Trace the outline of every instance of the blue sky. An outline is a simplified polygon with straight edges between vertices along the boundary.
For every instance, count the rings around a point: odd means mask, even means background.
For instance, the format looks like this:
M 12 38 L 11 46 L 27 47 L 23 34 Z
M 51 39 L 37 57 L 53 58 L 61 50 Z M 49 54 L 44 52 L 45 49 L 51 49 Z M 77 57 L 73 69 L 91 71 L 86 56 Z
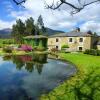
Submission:
M 82 31 L 86 31 L 91 30 L 96 32 L 100 32 L 100 9 L 99 11 L 100 5 L 98 4 L 94 4 L 90 6 L 87 7 L 79 13 L 73 16 L 70 15 L 70 8 L 65 6 L 65 5 L 61 7 L 61 11 L 55 10 L 57 11 L 54 11 L 46 9 L 45 8 L 44 0 L 29 0 L 24 4 L 22 5 L 26 8 L 20 7 L 22 6 L 18 6 L 11 0 L 0 0 L 0 29 L 7 28 L 11 28 L 14 23 L 15 23 L 16 19 L 22 19 L 23 23 L 27 18 L 32 17 L 33 17 L 35 21 L 36 21 L 39 15 L 41 14 L 44 20 L 44 22 L 45 26 L 50 28 L 58 30 L 69 31 L 75 29 L 75 27 L 80 27 Z M 52 2 L 52 0 L 46 0 L 48 4 L 51 4 Z M 75 0 L 73 0 L 71 1 L 74 5 L 75 1 Z M 60 0 L 56 0 L 54 1 L 58 1 Z M 87 0 L 90 1 L 92 0 Z M 68 1 L 70 2 L 70 0 Z

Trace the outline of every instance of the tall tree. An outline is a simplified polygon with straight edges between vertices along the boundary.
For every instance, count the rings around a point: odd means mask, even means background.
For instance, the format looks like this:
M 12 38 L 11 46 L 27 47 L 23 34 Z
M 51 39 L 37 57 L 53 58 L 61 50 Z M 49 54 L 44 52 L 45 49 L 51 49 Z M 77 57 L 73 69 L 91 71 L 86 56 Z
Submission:
M 38 25 L 41 30 L 44 25 L 42 16 L 41 15 L 38 17 L 37 24 Z
M 41 15 L 38 17 L 37 24 L 38 26 L 41 34 L 43 34 L 46 30 L 44 26 L 43 19 Z
M 25 24 L 21 21 L 23 20 L 19 19 L 16 21 L 16 26 L 19 34 L 24 35 L 25 31 Z
M 33 34 L 34 36 L 35 32 L 35 29 L 34 20 L 31 16 L 30 18 L 26 20 L 25 25 L 26 23 L 26 33 Z
M 12 30 L 12 36 L 14 36 L 14 38 L 15 38 L 17 42 L 22 42 L 22 38 L 25 34 L 25 25 L 20 18 L 19 20 L 17 20 L 15 25 L 13 25 Z

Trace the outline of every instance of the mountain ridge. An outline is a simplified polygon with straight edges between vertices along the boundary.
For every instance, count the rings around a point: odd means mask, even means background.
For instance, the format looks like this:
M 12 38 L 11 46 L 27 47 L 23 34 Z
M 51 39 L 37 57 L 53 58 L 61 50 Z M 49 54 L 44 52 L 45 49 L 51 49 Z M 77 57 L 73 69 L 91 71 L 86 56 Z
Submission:
M 10 38 L 11 36 L 12 29 L 8 28 L 4 28 L 6 29 L 1 29 L 0 32 L 0 38 Z M 46 27 L 46 33 L 45 31 L 44 35 L 48 35 L 48 36 L 61 33 L 65 33 L 63 31 L 57 30 L 56 30 L 49 28 Z

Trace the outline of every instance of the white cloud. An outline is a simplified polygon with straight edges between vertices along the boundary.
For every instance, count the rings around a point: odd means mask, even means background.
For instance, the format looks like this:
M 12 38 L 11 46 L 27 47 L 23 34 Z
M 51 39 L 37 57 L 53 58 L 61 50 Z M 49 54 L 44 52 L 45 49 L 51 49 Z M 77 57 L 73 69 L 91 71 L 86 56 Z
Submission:
M 90 30 L 94 32 L 100 32 L 100 23 L 93 21 L 89 21 L 87 22 L 81 26 L 81 28 L 83 31 L 87 31 Z
M 12 26 L 15 22 L 16 21 L 9 22 L 0 20 L 0 29 L 9 28 L 7 27 L 12 28 Z
M 15 20 L 19 18 L 23 20 L 24 21 L 28 18 L 32 16 L 36 21 L 37 19 L 40 14 L 42 15 L 44 20 L 45 26 L 55 29 L 62 30 L 70 30 L 74 28 L 75 28 L 76 25 L 81 22 L 85 22 L 80 25 L 79 25 L 82 29 L 86 31 L 91 29 L 91 30 L 99 32 L 100 30 L 100 9 L 99 11 L 100 5 L 96 3 L 96 4 L 91 5 L 87 7 L 79 13 L 75 15 L 71 16 L 70 14 L 71 8 L 67 6 L 66 8 L 66 5 L 62 6 L 60 11 L 57 10 L 53 11 L 49 9 L 45 9 L 45 6 L 44 1 L 46 0 L 26 0 L 28 1 L 24 4 L 25 8 L 24 10 L 16 11 L 12 9 L 12 6 L 8 8 L 10 8 L 9 15 L 9 17 L 15 18 Z M 5 25 L 5 27 L 9 25 L 8 22 L 6 22 L 2 21 L 3 25 L 4 26 L 0 25 L 0 28 L 4 27 Z M 52 4 L 53 0 L 47 0 L 45 1 L 49 4 Z M 74 1 L 77 1 L 75 0 L 70 0 L 68 1 L 74 3 L 72 4 L 77 4 L 78 6 L 78 3 Z M 92 0 L 88 0 L 89 3 Z M 54 1 L 58 1 L 60 0 L 56 0 Z M 13 23 L 12 21 L 11 23 Z M 84 0 L 83 1 L 84 3 Z M 10 26 L 11 28 L 11 25 Z

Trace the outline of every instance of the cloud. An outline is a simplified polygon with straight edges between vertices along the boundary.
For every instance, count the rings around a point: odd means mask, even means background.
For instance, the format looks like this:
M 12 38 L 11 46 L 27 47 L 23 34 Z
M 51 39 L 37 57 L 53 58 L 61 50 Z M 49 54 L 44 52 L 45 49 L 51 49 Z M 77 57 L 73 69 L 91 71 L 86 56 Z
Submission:
M 81 26 L 81 28 L 83 31 L 87 31 L 90 30 L 94 32 L 100 32 L 100 23 L 93 21 L 89 21 L 87 22 Z
M 11 22 L 7 21 L 9 22 L 0 20 L 0 29 L 9 28 L 7 27 L 12 28 L 12 25 L 16 22 L 14 21 Z
M 24 21 L 28 18 L 32 16 L 35 20 L 35 22 L 40 14 L 43 16 L 45 26 L 48 27 L 53 28 L 51 29 L 64 30 L 71 30 L 77 26 L 81 27 L 82 29 L 82 31 L 86 31 L 91 29 L 91 30 L 99 32 L 100 30 L 100 9 L 99 11 L 100 5 L 96 3 L 89 6 L 88 6 L 80 12 L 75 15 L 71 16 L 70 13 L 70 12 L 72 9 L 68 6 L 64 5 L 62 6 L 60 11 L 58 10 L 53 11 L 49 9 L 45 9 L 45 3 L 44 1 L 46 0 L 26 0 L 28 1 L 24 4 L 25 8 L 24 10 L 20 8 L 20 11 L 18 11 L 14 9 L 13 10 L 11 5 L 9 6 L 10 10 L 9 9 L 9 14 L 8 16 L 16 20 L 16 19 L 20 19 L 19 18 L 23 20 Z M 67 0 L 70 2 L 74 4 L 79 4 L 75 1 L 77 0 Z M 52 4 L 53 0 L 47 0 L 45 1 L 49 4 Z M 3 22 L 3 26 L 8 26 L 8 22 L 1 21 Z M 59 1 L 59 0 L 55 0 L 54 4 L 55 3 L 57 2 L 55 1 Z M 88 0 L 89 3 L 92 0 Z M 83 23 L 80 22 L 84 22 L 85 23 Z M 10 22 L 13 23 L 15 22 Z M 81 24 L 80 24 L 78 23 L 82 23 Z M 0 26 L 1 28 L 1 24 Z M 83 1 L 84 3 L 84 0 Z

